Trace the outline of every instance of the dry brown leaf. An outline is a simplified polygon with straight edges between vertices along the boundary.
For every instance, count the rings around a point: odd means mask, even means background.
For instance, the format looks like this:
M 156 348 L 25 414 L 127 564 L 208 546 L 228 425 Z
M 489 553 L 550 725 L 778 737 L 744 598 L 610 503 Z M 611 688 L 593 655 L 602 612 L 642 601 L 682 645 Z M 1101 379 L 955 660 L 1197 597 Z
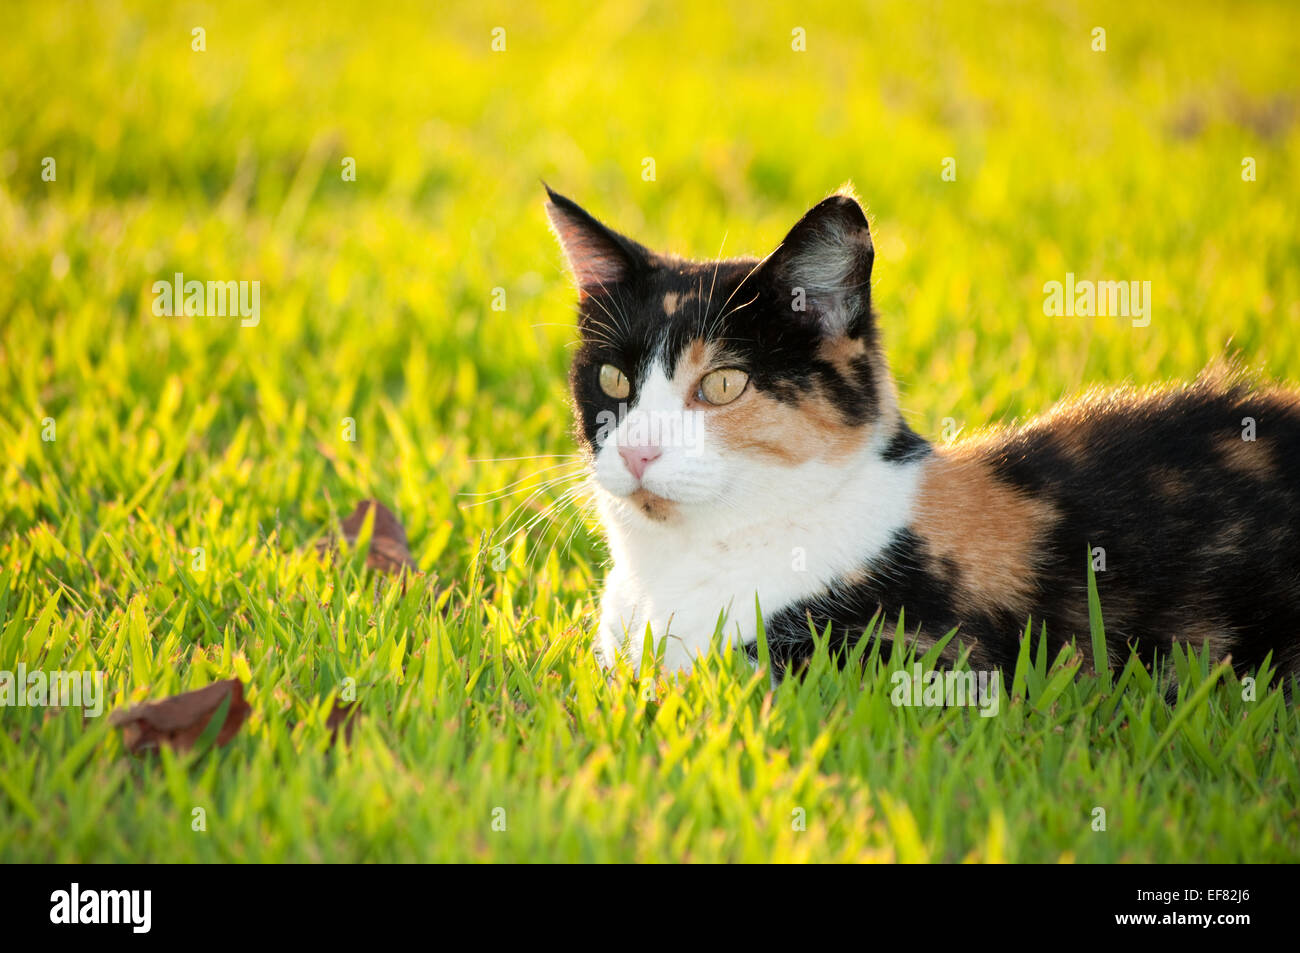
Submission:
M 365 566 L 387 573 L 398 572 L 404 568 L 416 570 L 416 564 L 409 550 L 405 530 L 394 514 L 383 504 L 374 500 L 363 500 L 342 523 L 343 534 L 350 545 L 355 545 L 368 511 L 372 506 L 375 510 L 374 523 Z M 323 554 L 333 549 L 334 541 L 331 537 L 317 541 L 317 551 Z
M 344 739 L 350 744 L 354 727 L 360 712 L 359 703 L 355 702 L 344 704 L 336 700 L 333 709 L 327 717 L 326 726 L 331 730 L 331 745 L 335 744 L 341 728 Z
M 215 739 L 215 745 L 223 746 L 233 738 L 247 717 L 250 707 L 244 699 L 244 686 L 239 679 L 229 679 L 158 701 L 142 703 L 125 710 L 114 712 L 110 717 L 110 723 L 122 728 L 125 746 L 133 754 L 167 745 L 181 751 L 188 750 L 194 746 L 225 699 L 230 696 L 229 709 Z

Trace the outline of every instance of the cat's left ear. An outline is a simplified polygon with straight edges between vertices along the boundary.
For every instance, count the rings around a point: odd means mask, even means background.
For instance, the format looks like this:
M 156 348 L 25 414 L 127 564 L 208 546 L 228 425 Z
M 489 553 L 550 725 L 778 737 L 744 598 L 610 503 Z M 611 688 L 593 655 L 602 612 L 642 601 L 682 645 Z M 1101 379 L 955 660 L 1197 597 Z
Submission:
M 548 194 L 546 209 L 552 227 L 560 242 L 571 271 L 582 295 L 597 295 L 608 291 L 646 268 L 653 256 L 649 250 L 604 225 L 571 200 L 545 186 Z
M 870 282 L 874 256 L 874 250 L 866 215 L 854 195 L 846 188 L 819 203 L 805 214 L 762 266 L 777 294 L 796 314 L 803 312 L 818 321 L 828 333 L 858 335 L 870 320 Z

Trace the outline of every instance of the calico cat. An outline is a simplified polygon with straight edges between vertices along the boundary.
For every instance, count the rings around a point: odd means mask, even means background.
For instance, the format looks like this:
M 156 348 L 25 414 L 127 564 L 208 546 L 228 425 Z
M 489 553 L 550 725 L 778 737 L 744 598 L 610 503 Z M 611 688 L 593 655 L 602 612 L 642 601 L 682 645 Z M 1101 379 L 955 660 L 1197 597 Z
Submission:
M 1027 423 L 940 448 L 912 431 L 901 415 L 871 301 L 873 246 L 864 210 L 845 190 L 812 207 L 767 258 L 695 262 L 653 252 L 606 227 L 550 187 L 547 211 L 578 286 L 580 343 L 570 374 L 579 442 L 589 462 L 613 561 L 604 586 L 596 651 L 607 664 L 619 652 L 637 665 L 648 623 L 669 668 L 687 668 L 718 632 L 754 652 L 758 597 L 776 676 L 805 659 L 813 645 L 809 626 L 852 644 L 880 611 L 892 622 L 901 613 L 921 652 L 955 628 L 974 669 L 1013 668 L 1027 620 L 1045 626 L 1052 655 L 1071 638 L 1088 643 L 1087 568 L 1101 552 L 1105 570 L 1096 572 L 1111 660 L 1122 665 L 1133 646 L 1148 665 L 1177 642 L 1231 658 L 1239 672 L 1255 670 L 1271 651 L 1273 667 L 1287 676 L 1300 671 L 1300 392 L 1251 385 L 1240 372 L 1208 373 L 1190 385 L 1090 393 Z

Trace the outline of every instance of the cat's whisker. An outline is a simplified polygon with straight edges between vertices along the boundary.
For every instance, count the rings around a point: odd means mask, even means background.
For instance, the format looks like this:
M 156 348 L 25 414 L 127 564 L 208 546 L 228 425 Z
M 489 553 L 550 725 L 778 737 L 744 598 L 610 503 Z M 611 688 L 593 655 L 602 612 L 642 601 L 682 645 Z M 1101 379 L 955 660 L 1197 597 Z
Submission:
M 494 458 L 471 458 L 466 462 L 473 463 L 491 463 L 512 462 L 545 459 L 562 459 L 566 458 L 577 459 L 584 457 L 582 453 L 559 454 L 555 453 L 547 453 L 533 455 L 513 456 Z
M 610 293 L 602 279 L 597 278 L 597 282 L 612 306 L 619 315 L 619 319 L 622 323 L 620 329 L 626 332 L 630 331 L 630 322 L 628 316 L 621 310 L 619 302 L 616 296 Z M 609 316 L 612 321 L 617 320 L 600 301 L 592 296 L 588 296 L 592 300 Z
M 583 337 L 611 348 L 616 346 L 614 336 L 617 332 L 612 326 L 603 322 L 589 321 L 581 332 Z
M 551 480 L 532 490 L 526 498 L 512 509 L 510 513 L 502 523 L 499 531 L 509 529 L 513 522 L 516 514 L 533 502 L 536 498 L 549 490 L 556 489 L 564 485 L 583 478 L 584 474 L 578 474 L 562 475 Z
M 783 247 L 784 242 L 766 256 L 759 260 L 740 282 L 724 302 L 720 310 L 725 312 L 729 303 L 754 274 Z
M 586 326 L 580 325 L 566 324 L 554 322 L 543 322 L 529 325 L 531 329 L 548 328 L 561 328 L 570 331 L 577 330 L 580 337 L 593 337 L 591 330 L 592 325 L 589 321 Z M 565 343 L 563 347 L 570 348 L 582 342 L 580 340 L 570 341 Z M 611 343 L 606 339 L 605 343 Z
M 514 534 L 511 531 L 514 526 L 518 525 L 516 521 L 525 508 L 531 508 L 534 501 L 544 493 L 560 489 L 566 483 L 572 483 L 572 480 L 557 480 L 530 493 L 528 497 L 512 508 L 510 512 L 498 525 L 493 531 L 490 538 L 494 541 L 501 539 L 503 533 L 507 539 Z M 543 511 L 550 503 L 541 504 Z M 564 491 L 560 491 L 562 496 Z
M 555 500 L 550 503 L 527 522 L 496 543 L 497 546 L 504 547 L 508 546 L 513 539 L 522 532 L 525 533 L 540 521 L 549 517 L 555 509 L 567 502 L 576 492 L 580 491 L 581 487 L 572 487 Z
M 586 299 L 597 306 L 604 313 L 611 323 L 607 324 L 603 322 L 589 318 L 588 325 L 594 327 L 599 331 L 606 334 L 605 341 L 609 341 L 608 335 L 618 334 L 620 321 L 596 295 L 587 295 Z M 617 305 L 602 282 L 599 282 L 603 293 L 617 309 Z
M 722 262 L 722 252 L 728 233 L 729 232 L 725 232 L 715 260 L 715 265 L 709 291 L 708 300 L 704 306 L 703 313 L 706 319 L 710 312 L 711 303 L 715 285 L 719 269 Z
M 494 490 L 481 493 L 462 492 L 456 495 L 460 497 L 469 497 L 476 498 L 475 502 L 462 504 L 466 508 L 496 501 L 522 491 L 518 488 L 526 484 L 530 484 L 546 473 L 564 467 L 582 466 L 581 461 L 569 461 L 544 468 Z
M 580 502 L 575 509 L 574 526 L 561 550 L 561 556 L 571 550 L 572 543 L 579 531 L 585 528 L 587 521 L 594 518 L 598 518 L 598 510 L 593 499 L 588 499 Z
M 576 475 L 560 474 L 547 477 L 539 483 L 499 491 L 491 497 L 460 503 L 459 508 L 466 510 L 485 505 L 491 505 L 516 496 L 527 491 L 532 495 L 557 487 L 577 477 Z M 519 505 L 525 505 L 529 501 L 525 499 L 524 503 Z
M 558 551 L 561 557 L 567 552 L 578 532 L 585 528 L 586 522 L 596 510 L 594 499 L 590 497 L 583 499 L 582 492 L 586 489 L 586 485 L 576 488 L 574 493 L 564 500 L 562 505 L 571 507 L 571 511 L 556 533 L 556 539 L 568 534 L 564 543 Z M 544 551 L 540 546 L 533 548 L 525 567 L 529 572 L 533 571 L 535 561 L 542 552 L 546 552 L 546 557 L 557 551 L 557 546 L 553 545 Z
M 590 300 L 600 308 L 602 312 L 608 320 L 602 320 L 599 316 L 585 315 L 586 320 L 588 324 L 597 328 L 612 331 L 617 330 L 616 324 L 610 322 L 615 322 L 615 317 L 603 304 L 598 298 L 592 297 Z
M 737 313 L 756 302 L 759 299 L 760 295 L 756 294 L 753 298 L 743 304 L 739 305 L 731 310 L 723 313 L 719 319 L 719 323 L 727 318 Z

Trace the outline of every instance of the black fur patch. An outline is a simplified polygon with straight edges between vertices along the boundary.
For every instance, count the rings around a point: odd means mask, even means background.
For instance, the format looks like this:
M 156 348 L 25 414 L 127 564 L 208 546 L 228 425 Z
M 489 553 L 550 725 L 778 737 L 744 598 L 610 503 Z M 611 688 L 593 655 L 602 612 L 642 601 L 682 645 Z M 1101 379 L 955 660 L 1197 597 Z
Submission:
M 923 458 L 931 452 L 930 444 L 918 434 L 905 424 L 902 424 L 887 444 L 881 455 L 886 460 L 899 463 L 911 462 Z

